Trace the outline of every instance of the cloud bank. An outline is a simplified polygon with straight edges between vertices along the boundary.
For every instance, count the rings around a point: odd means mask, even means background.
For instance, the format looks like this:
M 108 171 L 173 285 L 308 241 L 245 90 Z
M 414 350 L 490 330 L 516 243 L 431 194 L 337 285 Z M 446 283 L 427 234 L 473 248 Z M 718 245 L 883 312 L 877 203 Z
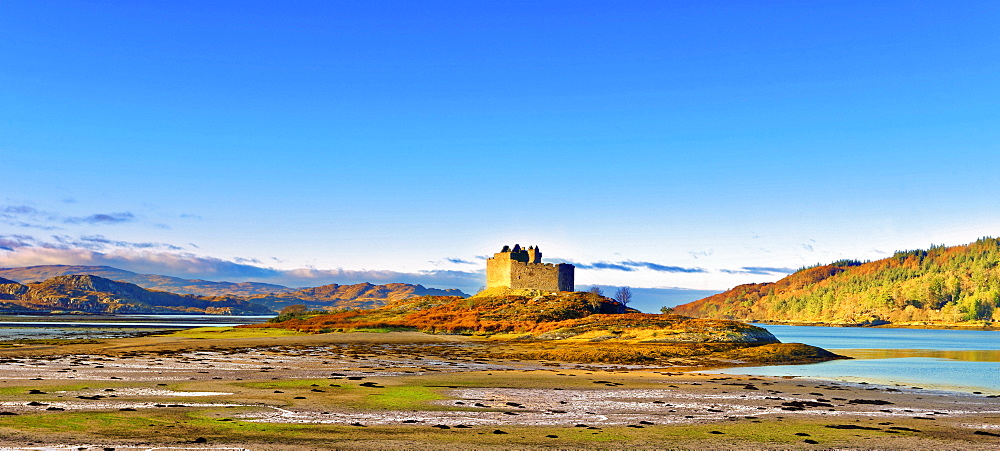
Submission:
M 135 215 L 129 212 L 118 212 L 120 213 L 100 214 L 95 214 L 85 217 L 66 217 L 63 221 L 68 224 L 115 224 L 127 222 L 133 222 L 135 219 Z
M 743 267 L 737 270 L 727 269 L 721 269 L 720 272 L 731 274 L 741 274 L 764 275 L 785 274 L 789 274 L 795 272 L 795 269 L 784 267 Z
M 160 242 L 137 242 L 112 239 L 100 234 L 72 235 L 63 233 L 53 235 L 43 240 L 28 234 L 14 234 L 0 235 L 0 267 L 13 267 L 43 265 L 67 265 L 110 266 L 140 273 L 165 275 L 177 277 L 236 282 L 250 281 L 271 283 L 292 287 L 318 286 L 327 284 L 380 283 L 403 282 L 438 288 L 458 288 L 470 294 L 476 292 L 485 282 L 483 256 L 475 256 L 470 258 L 450 257 L 430 263 L 441 268 L 411 272 L 404 272 L 380 269 L 324 269 L 314 268 L 280 269 L 267 266 L 281 260 L 237 257 L 226 259 L 196 254 L 197 246 L 190 244 L 183 246 Z M 695 275 L 715 273 L 772 277 L 793 272 L 792 268 L 747 266 L 736 269 L 710 269 L 667 265 L 646 261 L 630 260 L 579 262 L 560 260 L 574 265 L 581 270 L 635 273 L 639 271 Z M 105 218 L 94 215 L 77 219 L 112 222 L 133 220 L 134 216 L 122 213 Z M 23 206 L 5 208 L 0 214 L 35 214 L 36 210 Z
M 601 261 L 590 263 L 584 263 L 569 261 L 561 261 L 566 263 L 570 263 L 581 269 L 615 270 L 618 271 L 630 272 L 645 269 L 659 272 L 680 273 L 703 273 L 708 272 L 704 269 L 695 267 L 691 268 L 664 265 L 650 262 L 627 260 L 626 261 L 614 262 Z
M 388 270 L 359 270 L 303 268 L 288 270 L 264 267 L 258 259 L 237 258 L 232 261 L 185 252 L 181 247 L 165 243 L 128 242 L 108 239 L 100 235 L 83 236 L 75 238 L 64 235 L 53 236 L 53 241 L 42 241 L 28 235 L 0 235 L 0 267 L 13 267 L 43 265 L 67 265 L 110 266 L 135 272 L 222 281 L 253 281 L 273 283 L 293 287 L 318 286 L 332 283 L 349 284 L 365 282 L 379 283 L 402 282 L 441 288 L 460 288 L 467 292 L 481 286 L 485 277 L 482 271 L 435 270 L 412 272 L 400 272 Z
M 43 211 L 28 205 L 6 205 L 0 207 L 0 222 L 18 227 L 31 228 L 46 230 L 58 230 L 62 228 L 56 224 L 77 225 L 110 225 L 134 222 L 138 219 L 135 214 L 131 212 L 95 213 L 87 216 L 67 216 L 57 213 Z

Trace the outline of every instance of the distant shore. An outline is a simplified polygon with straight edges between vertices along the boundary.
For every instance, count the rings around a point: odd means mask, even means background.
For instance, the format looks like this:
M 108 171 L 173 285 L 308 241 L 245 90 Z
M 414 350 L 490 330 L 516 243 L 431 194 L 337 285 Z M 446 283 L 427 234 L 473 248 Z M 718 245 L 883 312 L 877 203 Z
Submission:
M 957 330 L 1000 330 L 1000 324 L 992 322 L 978 322 L 971 324 L 961 322 L 949 323 L 916 322 L 875 324 L 865 323 L 837 322 L 803 321 L 767 320 L 748 319 L 743 321 L 753 324 L 802 326 L 833 327 L 860 327 L 883 328 L 926 329 Z

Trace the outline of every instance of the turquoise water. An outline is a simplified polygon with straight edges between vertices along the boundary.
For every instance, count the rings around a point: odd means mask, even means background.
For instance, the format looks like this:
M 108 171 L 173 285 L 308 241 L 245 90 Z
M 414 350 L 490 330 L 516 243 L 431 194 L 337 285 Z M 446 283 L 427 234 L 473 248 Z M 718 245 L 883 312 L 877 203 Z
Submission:
M 917 349 L 940 350 L 1000 350 L 1000 331 L 970 330 L 907 329 L 897 328 L 831 327 L 753 324 L 765 328 L 783 342 L 790 343 L 803 343 L 830 350 L 841 349 Z
M 787 343 L 803 343 L 824 348 L 853 359 L 802 365 L 786 365 L 734 368 L 717 371 L 717 373 L 771 376 L 793 376 L 854 382 L 864 382 L 922 388 L 1000 394 L 1000 331 L 988 331 L 830 327 L 768 325 L 756 324 L 767 329 L 780 340 Z

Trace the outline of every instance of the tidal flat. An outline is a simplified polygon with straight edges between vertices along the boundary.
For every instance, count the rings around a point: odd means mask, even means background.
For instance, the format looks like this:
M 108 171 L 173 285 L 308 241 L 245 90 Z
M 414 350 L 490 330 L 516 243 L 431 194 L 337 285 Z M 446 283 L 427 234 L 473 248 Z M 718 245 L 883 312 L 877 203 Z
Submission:
M 721 362 L 681 359 L 674 365 L 605 364 L 489 357 L 491 349 L 502 347 L 494 355 L 510 355 L 509 344 L 465 336 L 408 332 L 306 334 L 277 330 L 219 328 L 189 330 L 168 335 L 99 340 L 25 343 L 0 348 L 0 449 L 144 450 L 158 447 L 271 450 L 312 449 L 855 449 L 993 449 L 1000 447 L 1000 399 L 993 396 L 802 379 L 716 375 L 697 372 Z

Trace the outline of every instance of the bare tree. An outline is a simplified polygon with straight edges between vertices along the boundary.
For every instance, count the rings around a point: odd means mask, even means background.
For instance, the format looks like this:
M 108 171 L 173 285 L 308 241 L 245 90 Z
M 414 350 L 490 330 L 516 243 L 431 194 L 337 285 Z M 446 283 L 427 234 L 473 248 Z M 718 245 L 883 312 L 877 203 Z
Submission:
M 621 306 L 621 311 L 624 313 L 632 299 L 632 293 L 630 287 L 624 286 L 619 288 L 615 294 L 614 298 Z
M 588 302 L 589 306 L 594 313 L 600 313 L 602 305 L 603 293 L 599 286 L 593 285 L 589 290 L 588 298 Z

